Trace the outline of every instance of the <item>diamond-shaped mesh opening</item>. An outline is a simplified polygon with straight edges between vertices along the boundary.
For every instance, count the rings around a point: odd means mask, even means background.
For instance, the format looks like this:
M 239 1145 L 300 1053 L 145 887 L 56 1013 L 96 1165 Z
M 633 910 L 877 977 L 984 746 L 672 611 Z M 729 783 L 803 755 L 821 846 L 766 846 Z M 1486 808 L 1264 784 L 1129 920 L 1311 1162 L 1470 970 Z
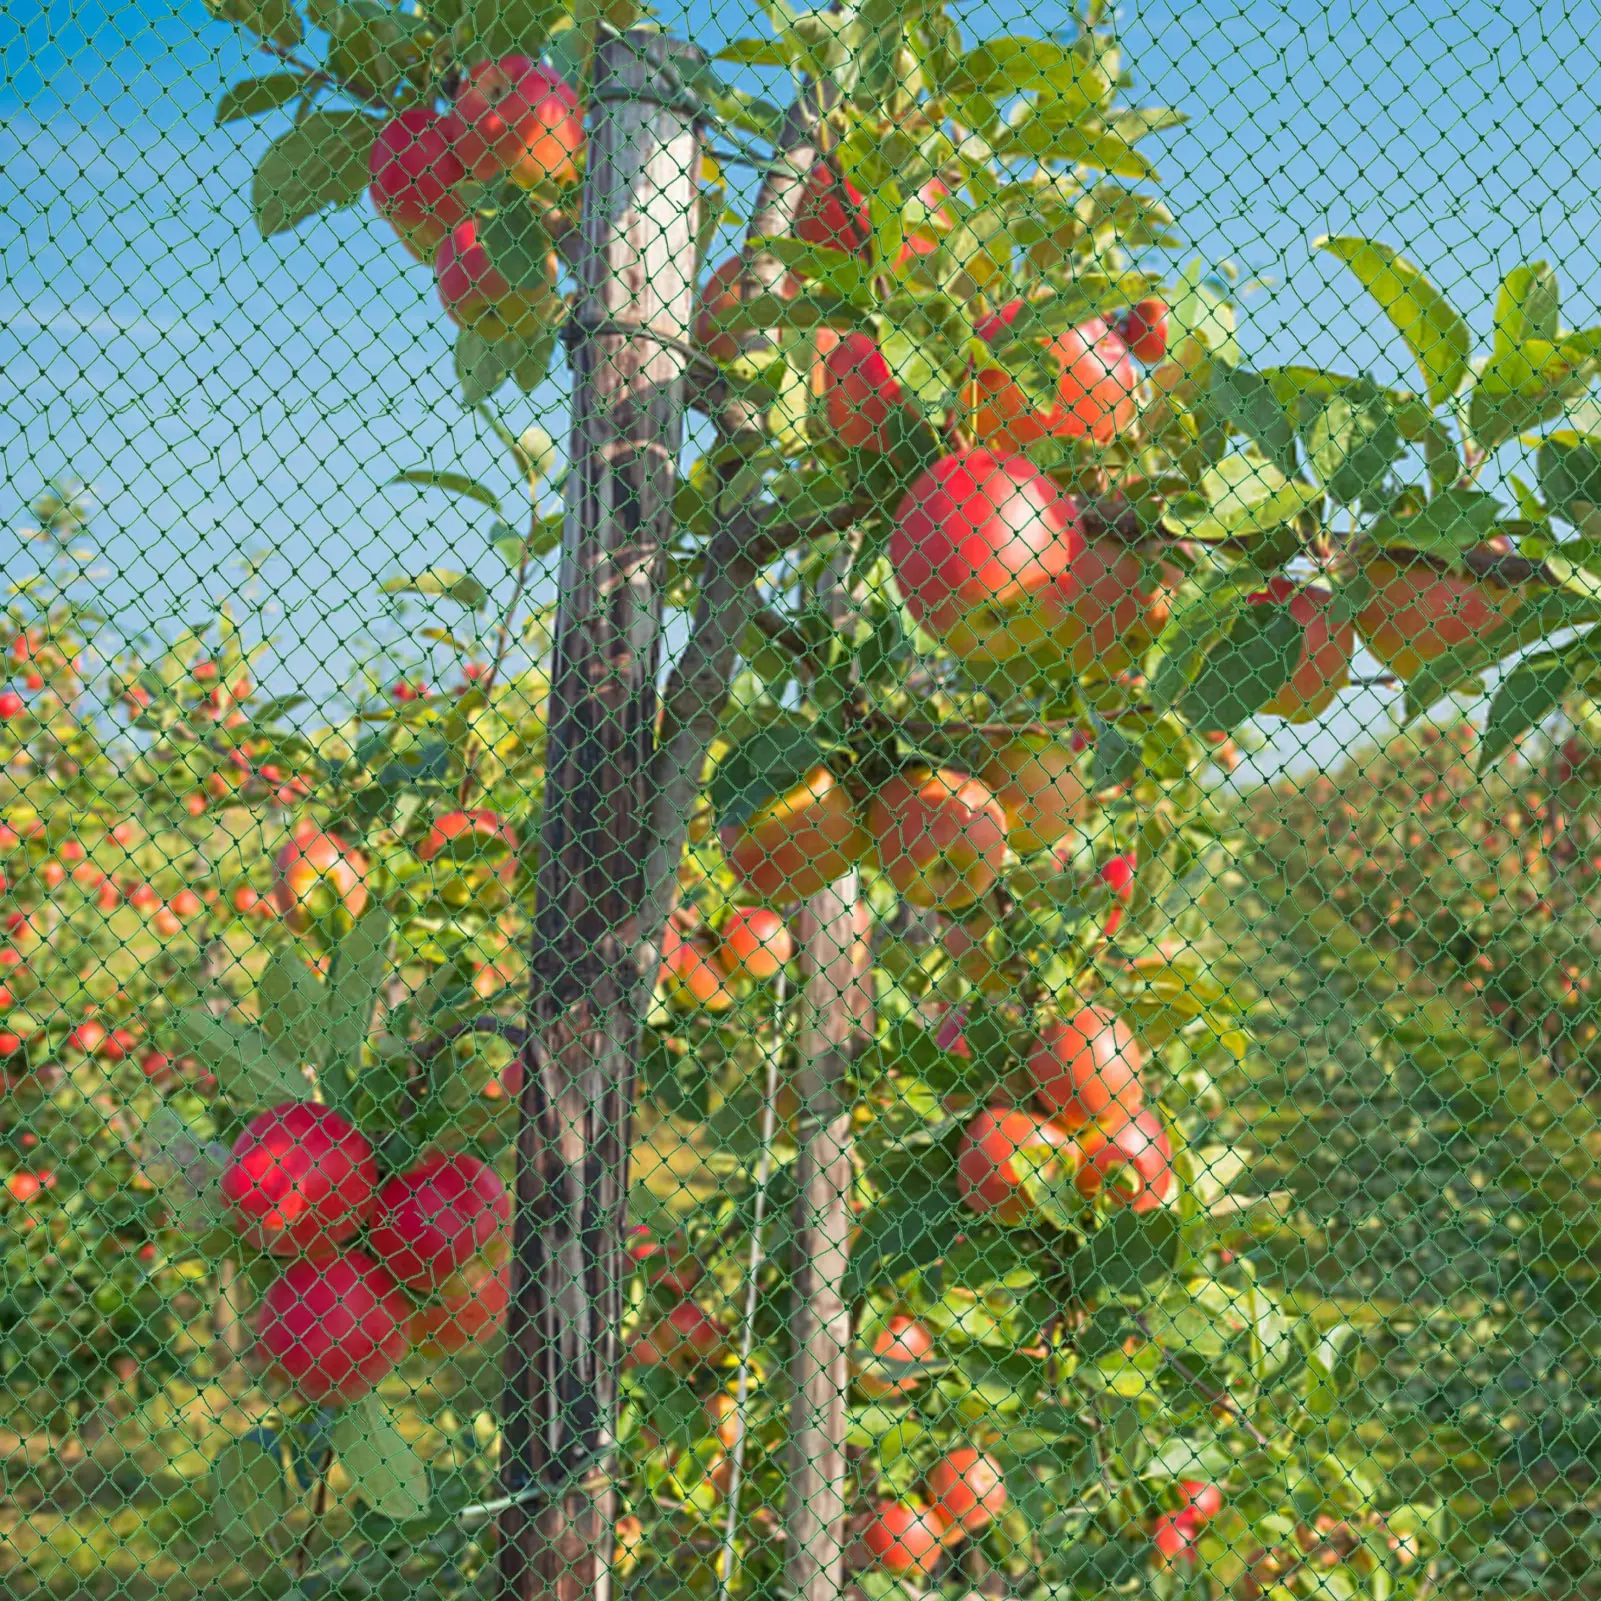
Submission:
M 1474 1 L 1338 10 L 880 3 L 663 8 L 524 0 L 187 0 L 180 8 L 11 5 L 0 96 L 0 443 L 7 487 L 0 689 L 0 1591 L 25 1598 L 561 1598 L 1372 1601 L 1595 1596 L 1601 1399 L 1594 1361 L 1601 1049 L 1601 421 L 1592 196 L 1601 180 L 1587 16 Z

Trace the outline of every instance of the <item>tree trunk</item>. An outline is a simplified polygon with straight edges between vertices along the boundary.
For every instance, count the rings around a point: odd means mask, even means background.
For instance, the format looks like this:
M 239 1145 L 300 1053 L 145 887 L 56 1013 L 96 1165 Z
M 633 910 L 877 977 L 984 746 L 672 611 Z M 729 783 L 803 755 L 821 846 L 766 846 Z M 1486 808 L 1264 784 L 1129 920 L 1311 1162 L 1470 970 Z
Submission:
M 797 1042 L 799 1066 L 794 1083 L 801 1128 L 791 1280 L 791 1419 L 785 1507 L 785 1589 L 799 1601 L 835 1601 L 842 1594 L 847 1466 L 844 1454 L 851 1316 L 842 1294 L 852 1217 L 851 1109 L 844 1092 L 863 976 L 854 915 L 860 893 L 859 875 L 854 871 L 805 902 L 795 922 L 802 949 L 803 988 Z
M 526 1049 L 517 1168 L 517 1218 L 502 1452 L 502 1485 L 513 1503 L 500 1518 L 500 1593 L 510 1601 L 545 1597 L 609 1599 L 615 1496 L 609 1487 L 622 1304 L 628 1130 L 645 997 L 637 964 L 660 647 L 664 550 L 671 533 L 695 267 L 699 142 L 672 63 L 700 57 L 694 48 L 643 30 L 605 40 L 596 55 L 572 359 L 574 400 L 533 945 L 530 1046 Z

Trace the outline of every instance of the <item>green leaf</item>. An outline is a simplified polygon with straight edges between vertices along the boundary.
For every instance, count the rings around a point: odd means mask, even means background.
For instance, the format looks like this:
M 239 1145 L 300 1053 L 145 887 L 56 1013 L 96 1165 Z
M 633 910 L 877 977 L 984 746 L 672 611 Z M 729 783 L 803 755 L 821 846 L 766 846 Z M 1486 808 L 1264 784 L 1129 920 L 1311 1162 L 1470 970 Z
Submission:
M 1332 397 L 1307 429 L 1307 444 L 1313 467 L 1331 499 L 1346 506 L 1372 498 L 1382 488 L 1404 447 L 1386 399 L 1375 392 L 1362 397 L 1353 392 Z
M 1527 426 L 1558 416 L 1569 398 L 1586 383 L 1591 363 L 1587 352 L 1545 340 L 1529 340 L 1517 346 L 1498 345 L 1479 373 L 1470 397 L 1468 422 L 1475 438 L 1487 449 L 1499 444 Z
M 407 484 L 419 487 L 437 487 L 453 494 L 474 500 L 498 512 L 500 508 L 498 497 L 490 489 L 463 473 L 419 468 L 403 471 L 387 482 L 388 486 Z
M 471 407 L 491 397 L 510 373 L 516 359 L 517 346 L 510 342 L 492 341 L 469 329 L 462 329 L 457 335 L 454 350 L 454 363 L 457 380 L 465 404 Z
M 810 726 L 796 722 L 783 722 L 764 728 L 740 741 L 718 764 L 709 787 L 710 803 L 720 826 L 739 825 L 770 800 L 790 790 L 829 753 Z
M 1214 360 L 1228 366 L 1237 366 L 1241 359 L 1237 336 L 1236 309 L 1226 281 L 1205 269 L 1197 259 L 1183 269 L 1169 301 L 1169 346 L 1174 349 L 1186 338 L 1195 338 Z
M 1150 682 L 1149 698 L 1158 713 L 1174 705 L 1189 687 L 1204 658 L 1205 651 L 1212 642 L 1230 632 L 1245 607 L 1249 587 L 1227 568 L 1215 567 L 1203 575 L 1197 590 L 1183 595 L 1158 642 L 1163 656 Z
M 1177 1262 L 1181 1240 L 1177 1208 L 1165 1206 L 1140 1215 L 1125 1207 L 1112 1212 L 1102 1227 L 1088 1235 L 1082 1248 L 1068 1260 L 1076 1291 L 1085 1297 L 1131 1294 L 1160 1285 L 1172 1275 Z
M 1341 259 L 1357 276 L 1386 313 L 1411 350 L 1425 378 L 1428 397 L 1433 405 L 1443 405 L 1455 396 L 1468 376 L 1473 336 L 1465 320 L 1417 267 L 1386 244 L 1359 237 L 1325 237 L 1314 242 L 1314 246 Z
M 957 95 L 980 93 L 1003 101 L 1020 94 L 1061 92 L 1064 88 L 1080 87 L 1086 96 L 1098 101 L 1111 89 L 1107 76 L 1078 49 L 1041 38 L 1008 35 L 991 39 L 962 56 L 940 88 L 942 94 Z
M 1296 429 L 1287 410 L 1276 394 L 1272 385 L 1262 374 L 1214 362 L 1211 366 L 1210 404 L 1224 423 L 1256 442 L 1263 453 L 1288 479 L 1297 472 Z
M 1479 767 L 1482 772 L 1527 730 L 1537 727 L 1560 706 L 1572 690 L 1580 667 L 1592 668 L 1596 660 L 1596 643 L 1587 635 L 1569 642 L 1557 651 L 1522 660 L 1505 676 L 1490 705 L 1480 750 Z
M 1163 526 L 1181 537 L 1204 542 L 1247 541 L 1285 526 L 1306 512 L 1321 508 L 1325 491 L 1302 480 L 1290 480 L 1270 464 L 1241 455 L 1224 457 L 1203 476 L 1202 489 L 1211 505 L 1192 514 L 1183 502 L 1175 503 L 1162 518 Z
M 303 40 L 303 27 L 289 0 L 205 0 L 207 8 L 217 19 L 234 23 L 286 48 L 298 45 Z
M 283 73 L 270 75 L 232 85 L 223 92 L 216 109 L 215 122 L 219 126 L 235 120 L 258 116 L 280 108 L 308 90 L 313 81 L 308 73 Z
M 1005 159 L 1024 158 L 1042 162 L 1067 161 L 1137 182 L 1157 180 L 1157 171 L 1152 162 L 1123 139 L 1110 132 L 1060 123 L 1043 114 L 1032 113 L 1011 126 L 997 130 L 990 139 L 997 155 Z
M 1570 520 L 1576 509 L 1601 505 L 1601 436 L 1562 430 L 1546 436 L 1538 442 L 1537 471 L 1540 487 L 1551 512 Z
M 712 58 L 715 62 L 749 66 L 789 68 L 795 56 L 794 48 L 788 44 L 772 40 L 751 38 L 733 41 L 716 52 Z
M 1251 604 L 1238 613 L 1227 635 L 1208 650 L 1198 674 L 1177 702 L 1190 726 L 1202 731 L 1228 732 L 1258 713 L 1289 681 L 1305 647 L 1305 631 L 1284 604 Z
M 212 1464 L 211 1474 L 215 1492 L 211 1510 L 218 1537 L 236 1552 L 249 1552 L 262 1544 L 282 1522 L 286 1510 L 285 1469 L 277 1448 L 270 1448 L 261 1430 L 249 1434 L 229 1441 Z
M 447 598 L 465 607 L 475 610 L 484 605 L 488 598 L 488 592 L 478 580 L 450 569 L 437 568 L 421 575 L 387 580 L 379 586 L 383 594 L 413 593 L 429 597 Z
M 550 267 L 551 239 L 540 213 L 523 200 L 513 204 L 502 206 L 479 224 L 478 237 L 491 264 L 514 289 L 535 291 L 552 287 Z
M 325 1059 L 331 1064 L 342 1063 L 350 1070 L 359 1066 L 361 1050 L 370 1032 L 382 986 L 391 971 L 390 948 L 394 923 L 385 906 L 374 900 L 343 936 L 333 954 L 325 1006 L 327 1035 Z
M 297 1061 L 321 1062 L 325 1028 L 323 1005 L 327 986 L 292 946 L 278 946 L 270 952 L 258 988 L 262 1026 L 280 1053 Z
M 1355 1385 L 1362 1344 L 1358 1331 L 1350 1325 L 1341 1323 L 1330 1328 L 1307 1355 L 1306 1363 L 1313 1380 L 1306 1399 L 1307 1408 L 1318 1415 L 1327 1416 L 1340 1406 Z
M 221 1019 L 194 1007 L 178 1010 L 173 1019 L 176 1031 L 198 1060 L 217 1077 L 220 1087 L 237 1109 L 270 1107 L 285 1102 L 311 1099 L 312 1086 L 300 1063 L 287 1058 L 262 1029 Z
M 376 1395 L 368 1394 L 361 1403 L 346 1410 L 334 1426 L 333 1447 L 349 1475 L 356 1493 L 376 1512 L 397 1522 L 421 1516 L 428 1510 L 429 1490 L 425 1466 Z
M 1516 347 L 1531 339 L 1556 341 L 1560 330 L 1560 292 L 1556 275 L 1547 262 L 1541 261 L 1516 267 L 1504 277 L 1498 289 L 1494 318 L 1496 345 Z
M 841 1294 L 847 1302 L 855 1302 L 875 1286 L 896 1283 L 907 1274 L 929 1269 L 952 1248 L 957 1234 L 972 1221 L 972 1214 L 953 1196 L 920 1186 L 890 1197 L 862 1216 L 845 1275 Z
M 1368 536 L 1375 545 L 1450 557 L 1483 545 L 1498 521 L 1502 508 L 1496 498 L 1481 490 L 1454 486 L 1440 492 L 1413 516 L 1399 517 L 1387 514 L 1375 520 Z
M 369 155 L 380 124 L 361 112 L 312 112 L 271 144 L 258 162 L 252 183 L 252 202 L 259 230 L 264 239 L 287 230 L 324 208 L 353 205 L 364 193 L 369 180 Z

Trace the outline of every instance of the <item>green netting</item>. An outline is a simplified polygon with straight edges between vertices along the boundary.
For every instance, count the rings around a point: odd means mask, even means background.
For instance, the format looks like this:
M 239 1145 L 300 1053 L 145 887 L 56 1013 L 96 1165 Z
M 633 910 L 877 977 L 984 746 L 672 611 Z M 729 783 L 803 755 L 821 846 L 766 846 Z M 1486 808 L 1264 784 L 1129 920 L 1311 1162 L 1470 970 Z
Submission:
M 1044 1601 L 1428 1601 L 1601 1596 L 1601 693 L 1601 329 L 1592 215 L 1601 172 L 1590 14 L 1499 0 L 1328 7 L 865 0 L 819 10 L 523 0 L 0 0 L 0 561 L 0 1591 L 19 1600 L 291 1597 Z

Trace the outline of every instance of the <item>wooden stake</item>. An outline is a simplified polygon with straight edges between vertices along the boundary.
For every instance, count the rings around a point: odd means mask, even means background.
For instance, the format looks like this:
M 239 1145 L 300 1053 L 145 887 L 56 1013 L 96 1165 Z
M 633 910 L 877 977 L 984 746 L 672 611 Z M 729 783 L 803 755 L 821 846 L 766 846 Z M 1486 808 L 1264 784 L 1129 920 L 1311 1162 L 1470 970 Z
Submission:
M 502 1449 L 502 1487 L 512 1503 L 499 1517 L 500 1594 L 508 1600 L 609 1601 L 616 1498 L 610 1483 L 622 1301 L 629 1118 L 646 993 L 634 955 L 640 939 L 662 611 L 663 553 L 671 535 L 696 258 L 699 138 L 674 65 L 702 60 L 696 48 L 641 29 L 605 40 L 595 58 L 572 359 L 574 396 L 533 944 L 530 1041 L 526 1049 L 517 1170 L 518 1203 Z

